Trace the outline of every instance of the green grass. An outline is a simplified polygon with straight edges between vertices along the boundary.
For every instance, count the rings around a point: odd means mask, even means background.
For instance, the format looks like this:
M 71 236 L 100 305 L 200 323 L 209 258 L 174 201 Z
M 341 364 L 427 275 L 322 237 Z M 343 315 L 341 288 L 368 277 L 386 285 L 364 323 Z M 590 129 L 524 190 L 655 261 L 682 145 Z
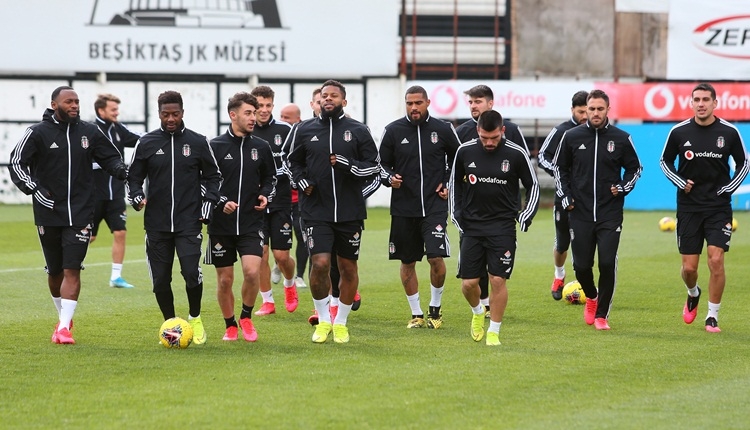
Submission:
M 254 318 L 260 338 L 256 344 L 221 342 L 224 326 L 215 297 L 215 271 L 206 265 L 203 316 L 209 336 L 208 344 L 177 351 L 158 346 L 156 333 L 162 318 L 150 289 L 144 257 L 141 213 L 130 212 L 128 243 L 124 276 L 138 288 L 120 291 L 108 287 L 111 236 L 106 232 L 90 247 L 76 319 L 76 346 L 52 345 L 49 340 L 56 318 L 46 285 L 43 262 L 29 206 L 0 206 L 0 428 L 257 428 L 473 428 L 742 428 L 748 426 L 750 371 L 750 321 L 745 314 L 750 293 L 745 284 L 750 277 L 750 213 L 736 213 L 740 225 L 726 258 L 727 284 L 720 316 L 722 334 L 707 334 L 702 327 L 707 302 L 702 300 L 696 324 L 684 325 L 680 315 L 685 292 L 679 277 L 680 258 L 672 234 L 658 232 L 656 223 L 666 212 L 627 212 L 619 258 L 618 287 L 610 318 L 611 332 L 598 332 L 582 323 L 582 308 L 551 300 L 553 224 L 550 210 L 541 210 L 528 233 L 520 233 L 514 274 L 509 283 L 510 298 L 501 333 L 502 346 L 494 349 L 472 341 L 469 334 L 470 312 L 454 276 L 458 253 L 456 231 L 450 228 L 454 257 L 447 260 L 449 275 L 443 300 L 444 326 L 439 331 L 405 329 L 410 313 L 398 276 L 399 264 L 387 260 L 389 217 L 386 209 L 370 209 L 360 262 L 362 308 L 350 316 L 351 343 L 314 345 L 310 340 L 312 330 L 306 321 L 313 306 L 307 289 L 300 290 L 301 306 L 293 315 L 284 311 L 282 289 L 274 286 L 279 314 Z M 176 267 L 174 287 L 178 314 L 187 314 L 184 285 Z M 424 309 L 429 301 L 427 262 L 418 265 Z M 701 262 L 699 283 L 707 288 L 705 257 Z M 568 261 L 568 280 L 575 278 Z

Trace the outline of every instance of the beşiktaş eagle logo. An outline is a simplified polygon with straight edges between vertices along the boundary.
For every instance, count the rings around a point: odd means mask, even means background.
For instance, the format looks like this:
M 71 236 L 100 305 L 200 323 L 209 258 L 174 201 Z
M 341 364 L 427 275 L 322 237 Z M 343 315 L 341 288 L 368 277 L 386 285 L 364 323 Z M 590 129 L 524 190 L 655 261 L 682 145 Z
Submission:
M 282 28 L 278 5 L 276 0 L 228 0 L 216 1 L 194 0 L 168 1 L 114 1 L 100 2 L 95 0 L 89 25 L 157 26 L 168 27 L 241 28 Z

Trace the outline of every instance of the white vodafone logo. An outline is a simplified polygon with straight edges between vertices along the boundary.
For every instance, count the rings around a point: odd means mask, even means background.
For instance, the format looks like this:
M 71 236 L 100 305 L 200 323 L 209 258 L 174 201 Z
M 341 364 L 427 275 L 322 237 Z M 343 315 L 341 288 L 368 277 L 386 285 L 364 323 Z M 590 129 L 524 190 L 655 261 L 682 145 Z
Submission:
M 684 155 L 687 160 L 692 160 L 694 157 L 695 156 L 693 151 L 689 150 L 687 150 Z
M 477 179 L 476 175 L 472 174 L 470 174 L 469 173 L 468 178 L 470 184 L 475 184 L 477 183 Z
M 660 85 L 656 85 L 649 89 L 645 94 L 643 103 L 646 111 L 651 118 L 663 118 L 669 116 L 675 105 L 675 97 L 670 88 Z

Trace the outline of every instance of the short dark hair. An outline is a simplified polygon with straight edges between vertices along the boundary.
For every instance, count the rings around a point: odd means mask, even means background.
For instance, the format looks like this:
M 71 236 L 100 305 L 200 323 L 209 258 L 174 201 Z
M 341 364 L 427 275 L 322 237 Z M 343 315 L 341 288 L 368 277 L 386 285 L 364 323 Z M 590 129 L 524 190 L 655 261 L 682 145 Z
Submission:
M 229 112 L 237 109 L 242 106 L 243 103 L 246 103 L 258 109 L 258 103 L 256 97 L 249 93 L 245 92 L 239 92 L 234 95 L 228 100 L 227 111 Z
M 716 99 L 716 92 L 714 88 L 711 84 L 707 83 L 703 82 L 705 83 L 700 83 L 694 87 L 694 88 L 691 93 L 691 97 L 694 92 L 698 90 L 709 91 L 711 94 L 712 101 Z
M 74 90 L 72 87 L 68 86 L 60 86 L 53 90 L 53 91 L 51 95 L 51 101 L 55 101 L 61 92 L 65 90 Z
M 254 88 L 250 93 L 252 96 L 257 97 L 269 98 L 274 101 L 275 96 L 275 92 L 268 86 L 262 85 Z
M 158 108 L 160 111 L 164 104 L 179 104 L 181 110 L 183 107 L 183 100 L 181 95 L 178 91 L 169 90 L 162 93 L 158 96 Z
M 317 94 L 318 96 L 321 92 L 321 88 L 315 88 L 312 93 L 312 99 L 314 99 Z
M 610 101 L 608 96 L 604 91 L 597 89 L 595 89 L 590 92 L 586 99 L 587 102 L 592 99 L 597 98 L 603 99 L 608 107 L 610 103 Z
M 105 94 L 99 94 L 96 99 L 94 105 L 95 111 L 97 114 L 99 109 L 104 109 L 109 101 L 113 101 L 119 105 L 122 101 L 118 97 L 112 94 L 107 93 Z
M 427 91 L 421 86 L 416 85 L 409 87 L 406 91 L 405 95 L 414 94 L 421 94 L 425 99 L 429 98 L 427 94 Z
M 574 108 L 580 106 L 586 106 L 587 104 L 587 98 L 589 94 L 587 91 L 582 90 L 575 93 L 572 98 L 572 107 Z
M 502 115 L 498 112 L 491 109 L 484 112 L 478 117 L 477 124 L 478 128 L 487 131 L 492 131 L 497 129 L 502 128 L 504 123 Z
M 336 80 L 330 79 L 326 81 L 321 85 L 321 89 L 327 86 L 334 86 L 339 88 L 341 92 L 344 99 L 346 98 L 346 90 L 344 85 L 340 82 Z
M 477 85 L 463 92 L 470 97 L 475 98 L 485 98 L 489 101 L 494 100 L 494 94 L 492 90 L 489 86 L 485 85 Z

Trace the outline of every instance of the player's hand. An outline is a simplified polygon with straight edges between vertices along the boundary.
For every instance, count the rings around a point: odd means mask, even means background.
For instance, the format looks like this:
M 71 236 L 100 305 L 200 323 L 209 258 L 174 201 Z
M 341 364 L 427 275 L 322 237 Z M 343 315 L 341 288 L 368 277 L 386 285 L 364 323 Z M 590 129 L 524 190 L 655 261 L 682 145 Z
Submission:
M 312 194 L 314 186 L 307 186 L 303 191 L 305 195 L 310 196 Z
M 442 183 L 440 183 L 436 189 L 437 190 L 435 190 L 442 199 L 447 200 L 449 192 L 448 188 L 444 187 Z
M 237 202 L 232 201 L 228 201 L 224 204 L 223 213 L 228 214 L 230 214 L 237 210 L 238 206 Z
M 400 188 L 401 185 L 403 181 L 401 175 L 397 174 L 395 174 L 390 177 L 390 181 L 392 188 L 396 189 Z
M 258 211 L 262 211 L 266 208 L 268 201 L 267 197 L 260 195 L 259 194 L 258 199 L 259 204 L 255 206 L 254 205 L 254 209 Z
M 612 185 L 610 189 L 613 196 L 617 196 L 618 194 L 618 190 L 616 186 L 614 185 Z
M 694 185 L 694 181 L 687 179 L 686 184 L 684 188 L 684 192 L 688 194 L 691 190 L 693 185 Z
M 336 155 L 334 154 L 330 154 L 330 162 L 331 166 L 335 166 L 336 162 Z

